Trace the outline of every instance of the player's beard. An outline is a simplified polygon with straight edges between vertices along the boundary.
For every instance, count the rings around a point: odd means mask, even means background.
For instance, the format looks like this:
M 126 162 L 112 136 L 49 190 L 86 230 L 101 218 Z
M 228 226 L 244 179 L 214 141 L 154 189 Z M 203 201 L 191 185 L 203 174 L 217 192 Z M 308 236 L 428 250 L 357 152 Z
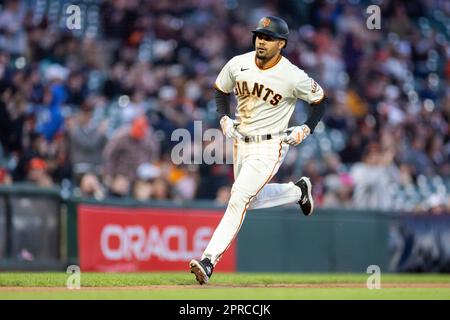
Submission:
M 258 52 L 257 50 L 256 55 L 257 59 L 264 61 L 268 60 L 267 59 L 266 55 L 265 55 L 258 53 Z
M 257 59 L 264 61 L 266 61 L 270 60 L 273 56 L 274 55 L 270 56 L 269 57 L 269 53 L 266 48 L 264 51 L 260 51 L 257 47 L 256 51 L 256 55 Z

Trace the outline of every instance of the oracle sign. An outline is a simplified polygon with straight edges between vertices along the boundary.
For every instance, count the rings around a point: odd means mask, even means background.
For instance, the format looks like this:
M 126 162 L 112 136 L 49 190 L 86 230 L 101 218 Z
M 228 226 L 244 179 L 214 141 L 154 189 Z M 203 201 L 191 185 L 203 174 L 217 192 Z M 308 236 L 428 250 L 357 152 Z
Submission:
M 84 205 L 80 205 L 78 209 L 78 242 L 80 265 L 82 271 L 146 271 L 187 270 L 189 261 L 194 258 L 200 258 L 223 214 L 221 211 L 190 209 L 159 209 L 155 208 L 147 209 L 124 208 Z M 217 271 L 235 271 L 235 247 L 233 243 L 222 258 Z
M 141 261 L 149 260 L 153 256 L 161 260 L 174 261 L 182 260 L 187 261 L 195 257 L 201 256 L 214 230 L 210 227 L 199 227 L 194 233 L 192 241 L 193 245 L 192 251 L 188 249 L 188 240 L 187 229 L 183 226 L 169 226 L 165 227 L 160 230 L 157 226 L 152 226 L 147 230 L 140 225 L 123 227 L 116 224 L 108 224 L 102 229 L 100 242 L 101 244 L 101 251 L 105 258 L 112 261 L 117 260 L 130 260 L 135 259 Z M 110 244 L 116 239 L 118 245 L 114 247 Z M 176 246 L 171 248 L 170 242 L 175 242 Z

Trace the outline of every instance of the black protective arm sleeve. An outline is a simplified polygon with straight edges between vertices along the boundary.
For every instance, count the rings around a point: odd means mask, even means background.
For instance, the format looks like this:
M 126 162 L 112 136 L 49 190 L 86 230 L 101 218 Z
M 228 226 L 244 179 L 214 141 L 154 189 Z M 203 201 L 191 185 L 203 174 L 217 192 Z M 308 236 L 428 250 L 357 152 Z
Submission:
M 326 96 L 324 96 L 324 98 L 319 102 L 315 104 L 310 104 L 309 109 L 309 114 L 307 119 L 305 123 L 310 129 L 312 134 L 313 133 L 316 126 L 323 116 L 325 112 L 325 110 L 328 104 L 328 100 Z
M 230 95 L 223 92 L 219 90 L 215 89 L 215 99 L 218 117 L 219 121 L 224 115 L 230 116 Z

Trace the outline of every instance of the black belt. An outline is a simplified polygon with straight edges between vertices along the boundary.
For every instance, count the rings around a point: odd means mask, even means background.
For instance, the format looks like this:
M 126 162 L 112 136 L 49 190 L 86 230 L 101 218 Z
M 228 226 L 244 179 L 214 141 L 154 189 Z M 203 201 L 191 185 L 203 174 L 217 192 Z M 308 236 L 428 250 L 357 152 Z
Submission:
M 279 133 L 277 134 L 267 134 L 255 136 L 243 136 L 242 140 L 247 143 L 252 142 L 257 142 L 269 140 L 279 137 L 286 133 Z
M 248 143 L 251 142 L 263 141 L 272 139 L 272 135 L 270 134 L 266 134 L 268 135 L 252 136 L 244 136 L 244 142 Z

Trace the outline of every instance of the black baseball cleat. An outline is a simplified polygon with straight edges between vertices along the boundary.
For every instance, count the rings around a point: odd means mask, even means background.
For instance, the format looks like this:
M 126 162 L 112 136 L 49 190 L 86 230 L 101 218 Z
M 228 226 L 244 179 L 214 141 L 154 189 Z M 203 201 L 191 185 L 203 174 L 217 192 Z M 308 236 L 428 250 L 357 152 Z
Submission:
M 190 264 L 190 271 L 195 274 L 196 278 L 200 285 L 207 284 L 209 279 L 212 275 L 214 267 L 210 260 L 211 259 L 206 258 L 200 261 L 194 259 L 190 261 L 189 266 Z
M 309 178 L 307 177 L 302 177 L 294 184 L 296 185 L 301 189 L 301 193 L 302 193 L 301 197 L 298 203 L 299 203 L 300 206 L 304 215 L 306 216 L 310 216 L 313 212 L 314 208 L 314 203 L 313 198 L 311 194 L 312 190 L 312 185 Z

